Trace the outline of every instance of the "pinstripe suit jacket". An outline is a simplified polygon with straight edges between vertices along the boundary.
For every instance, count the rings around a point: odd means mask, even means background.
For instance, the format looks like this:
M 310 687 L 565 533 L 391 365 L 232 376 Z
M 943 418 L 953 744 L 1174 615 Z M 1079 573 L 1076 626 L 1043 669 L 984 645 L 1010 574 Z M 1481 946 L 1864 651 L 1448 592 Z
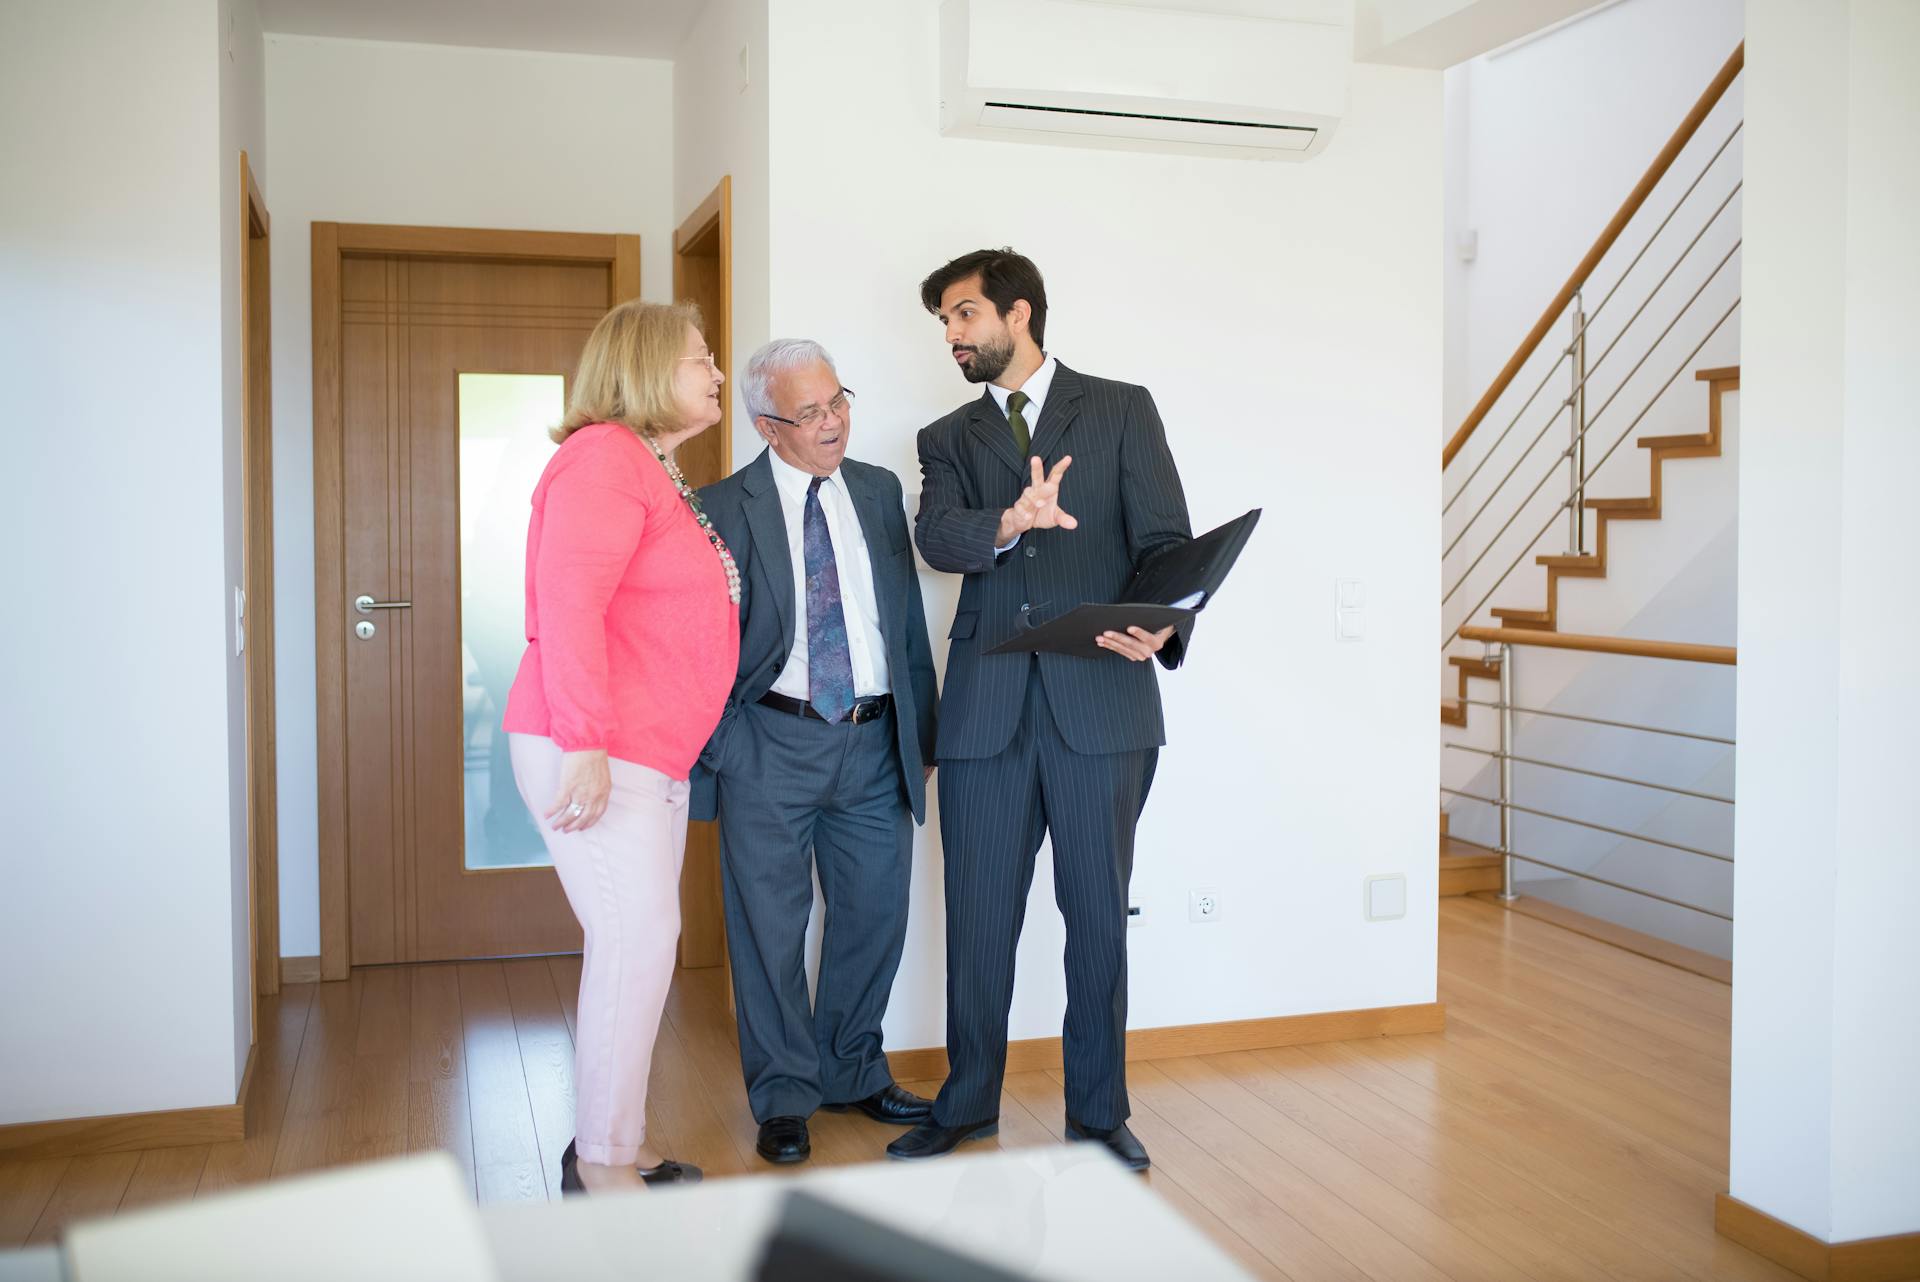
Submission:
M 784 668 L 803 617 L 795 619 L 793 555 L 767 450 L 751 463 L 700 491 L 702 506 L 734 556 L 742 579 L 739 661 L 735 683 L 719 723 L 691 774 L 690 818 L 712 819 L 717 810 L 714 774 L 724 760 L 726 740 L 735 727 L 742 708 L 766 695 Z M 916 568 L 908 538 L 900 480 L 890 470 L 848 458 L 839 469 L 866 539 L 894 706 L 898 756 L 911 809 L 917 822 L 925 819 L 925 764 L 932 763 L 936 702 L 936 679 Z
M 1064 454 L 1073 460 L 1062 481 L 1058 505 L 1077 519 L 1078 528 L 1029 530 L 1009 553 L 995 557 L 995 535 L 1001 513 L 1016 501 L 1031 477 L 991 392 L 922 429 L 917 441 L 924 488 L 914 533 L 923 557 L 932 568 L 966 576 L 953 624 L 939 719 L 938 759 L 965 759 L 995 756 L 1009 743 L 1022 711 L 1030 661 L 1025 653 L 989 656 L 982 653 L 1025 627 L 1038 625 L 1082 603 L 1115 601 L 1138 570 L 1160 552 L 1191 540 L 1183 489 L 1153 400 L 1144 387 L 1088 377 L 1059 364 L 1032 438 L 1032 452 L 1050 467 Z M 1048 700 L 1062 735 L 1077 753 L 1107 753 L 1157 747 L 1166 741 L 1154 666 L 1108 654 L 1089 659 L 1043 652 L 1038 658 Z M 1170 639 L 1158 658 L 1171 670 L 1185 657 L 1185 631 Z

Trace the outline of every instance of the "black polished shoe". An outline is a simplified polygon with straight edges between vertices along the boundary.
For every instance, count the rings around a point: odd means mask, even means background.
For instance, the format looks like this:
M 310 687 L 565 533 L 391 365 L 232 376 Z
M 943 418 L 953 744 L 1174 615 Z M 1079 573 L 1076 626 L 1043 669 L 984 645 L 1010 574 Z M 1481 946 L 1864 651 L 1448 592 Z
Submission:
M 577 1163 L 576 1142 L 571 1139 L 561 1157 L 561 1181 L 560 1188 L 563 1196 L 585 1196 L 587 1191 L 578 1174 Z
M 644 1182 L 649 1188 L 674 1184 L 699 1184 L 703 1178 L 703 1171 L 697 1166 L 664 1159 L 655 1167 L 643 1169 L 635 1168 Z
M 879 1122 L 891 1124 L 910 1125 L 930 1120 L 932 1116 L 932 1101 L 922 1098 L 890 1082 L 886 1087 L 866 1098 L 848 1102 L 821 1105 L 827 1111 L 837 1113 L 856 1110 Z
M 1133 1171 L 1145 1171 L 1150 1165 L 1150 1160 L 1143 1146 L 1124 1123 L 1110 1129 L 1083 1126 L 1069 1119 L 1066 1126 L 1066 1137 L 1069 1141 L 1101 1143 Z
M 767 1161 L 778 1164 L 798 1163 L 810 1157 L 810 1143 L 806 1120 L 796 1116 L 781 1116 L 768 1119 L 760 1125 L 756 1147 L 758 1154 Z
M 931 1159 L 946 1155 L 965 1141 L 990 1137 L 998 1133 L 998 1116 L 978 1122 L 954 1127 L 942 1126 L 930 1119 L 917 1124 L 903 1136 L 888 1145 L 886 1152 L 889 1158 L 906 1161 Z

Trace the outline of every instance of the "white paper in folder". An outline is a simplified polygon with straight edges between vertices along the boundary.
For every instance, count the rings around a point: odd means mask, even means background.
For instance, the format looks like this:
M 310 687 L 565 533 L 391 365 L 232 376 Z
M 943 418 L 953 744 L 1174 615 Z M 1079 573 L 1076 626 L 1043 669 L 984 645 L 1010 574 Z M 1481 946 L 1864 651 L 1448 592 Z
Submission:
M 414 1279 L 423 1282 L 497 1282 L 498 1274 L 479 1216 L 470 1179 L 447 1153 L 429 1153 L 241 1188 L 231 1193 L 75 1225 L 65 1235 L 67 1275 L 76 1282 L 255 1282 L 266 1277 L 288 1282 L 338 1282 L 342 1279 Z

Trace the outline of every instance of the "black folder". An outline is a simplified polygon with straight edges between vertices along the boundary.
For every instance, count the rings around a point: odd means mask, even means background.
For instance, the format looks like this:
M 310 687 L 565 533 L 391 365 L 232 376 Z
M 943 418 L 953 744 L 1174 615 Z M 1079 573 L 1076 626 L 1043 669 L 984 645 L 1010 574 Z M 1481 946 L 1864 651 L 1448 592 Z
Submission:
M 1154 557 L 1126 588 L 1119 603 L 1083 604 L 1056 618 L 1020 631 L 984 654 L 1042 651 L 1094 658 L 1111 653 L 1096 645 L 1095 638 L 1106 630 L 1124 633 L 1130 625 L 1152 632 L 1189 621 L 1213 599 L 1247 542 L 1262 512 L 1257 508 L 1197 538 Z M 1199 602 L 1191 609 L 1174 605 L 1201 593 Z

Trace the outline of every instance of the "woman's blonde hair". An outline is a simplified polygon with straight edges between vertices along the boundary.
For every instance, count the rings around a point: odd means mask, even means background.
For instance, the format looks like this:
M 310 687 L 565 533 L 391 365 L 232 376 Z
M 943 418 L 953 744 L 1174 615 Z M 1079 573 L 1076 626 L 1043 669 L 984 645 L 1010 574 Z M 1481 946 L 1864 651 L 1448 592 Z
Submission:
M 601 422 L 619 422 L 646 439 L 678 426 L 674 385 L 688 325 L 702 329 L 700 310 L 691 303 L 662 304 L 631 300 L 614 307 L 599 321 L 586 342 L 573 382 L 565 419 L 548 433 L 555 442 L 562 442 L 578 428 Z

